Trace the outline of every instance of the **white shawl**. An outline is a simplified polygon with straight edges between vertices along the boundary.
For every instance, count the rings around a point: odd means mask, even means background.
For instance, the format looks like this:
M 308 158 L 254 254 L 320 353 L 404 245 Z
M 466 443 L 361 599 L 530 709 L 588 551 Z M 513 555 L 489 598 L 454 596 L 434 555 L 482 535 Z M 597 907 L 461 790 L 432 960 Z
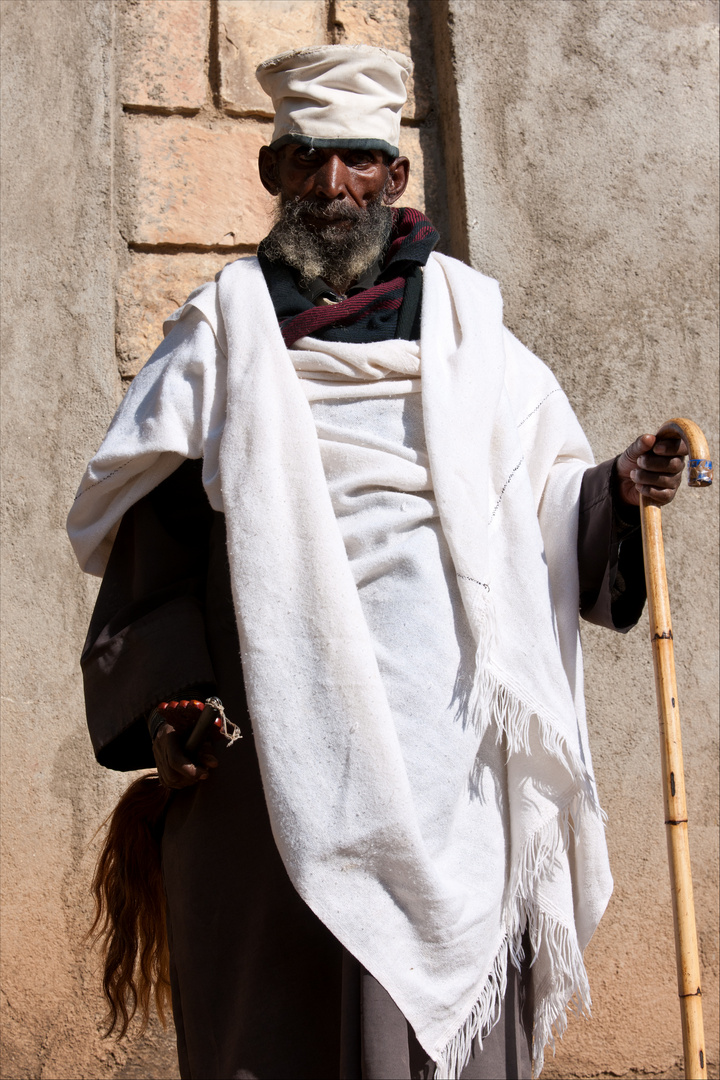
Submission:
M 483 1037 L 496 1021 L 504 992 L 508 954 L 517 964 L 526 924 L 533 946 L 535 1011 L 534 1061 L 539 1074 L 545 1045 L 564 1030 L 566 1006 L 590 1007 L 582 953 L 606 907 L 612 887 L 587 738 L 578 627 L 577 504 L 582 473 L 592 462 L 589 447 L 565 396 L 550 371 L 503 328 L 498 284 L 452 259 L 434 253 L 425 270 L 421 345 L 423 418 L 432 486 L 475 649 L 475 670 L 461 692 L 461 707 L 442 735 L 447 760 L 463 763 L 445 845 L 428 844 L 420 823 L 433 811 L 434 786 L 414 789 L 328 490 L 311 410 L 282 338 L 257 259 L 240 259 L 192 296 L 170 321 L 168 336 L 133 383 L 81 485 L 67 525 L 79 562 L 89 573 L 102 574 L 122 513 L 188 458 L 204 458 L 203 479 L 212 506 L 226 514 L 230 568 L 248 702 L 274 836 L 292 882 L 312 910 L 390 993 L 437 1064 L 437 1078 L 457 1076 L 468 1057 L 473 1036 Z M 502 791 L 490 798 L 477 781 L 490 759 L 487 738 L 504 746 Z M 495 836 L 481 825 L 495 807 L 503 817 Z M 436 784 L 447 782 L 438 754 Z

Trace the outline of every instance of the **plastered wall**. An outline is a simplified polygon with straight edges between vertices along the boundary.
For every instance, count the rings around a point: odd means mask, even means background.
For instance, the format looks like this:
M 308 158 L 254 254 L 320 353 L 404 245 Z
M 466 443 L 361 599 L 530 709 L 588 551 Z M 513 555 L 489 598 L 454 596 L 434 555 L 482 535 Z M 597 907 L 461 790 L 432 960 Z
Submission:
M 11 1077 L 175 1076 L 169 1050 L 158 1055 L 155 1038 L 133 1051 L 142 1071 L 122 1074 L 129 1052 L 101 1044 L 98 1032 L 102 1007 L 97 995 L 97 963 L 82 944 L 90 910 L 87 881 L 94 861 L 87 844 L 126 782 L 124 778 L 104 774 L 94 764 L 84 728 L 77 660 L 96 586 L 79 573 L 64 534 L 64 519 L 85 460 L 97 444 L 122 393 L 114 355 L 115 234 L 113 206 L 113 8 L 105 3 L 19 0 L 2 4 L 2 427 L 3 532 L 2 563 L 2 922 L 0 944 L 2 999 L 2 1076 Z
M 654 431 L 671 416 L 689 416 L 702 426 L 712 446 L 718 447 L 717 229 L 717 4 L 688 0 L 486 0 L 454 0 L 434 6 L 449 169 L 454 251 L 501 282 L 507 325 L 553 368 L 577 412 L 599 461 L 614 456 L 641 433 Z M 585 625 L 583 631 L 590 733 L 600 795 L 609 818 L 607 832 L 615 884 L 614 897 L 587 954 L 594 1020 L 572 1023 L 546 1076 L 682 1076 L 682 1052 L 648 617 L 626 637 Z M 691 848 L 703 978 L 707 1051 L 711 1075 L 718 1073 L 717 491 L 684 489 L 663 516 L 683 730 Z
M 172 1076 L 173 1054 L 154 1039 L 130 1053 L 100 1042 L 96 963 L 81 942 L 89 917 L 88 877 L 94 860 L 87 844 L 126 782 L 95 767 L 84 730 L 77 660 L 96 586 L 79 573 L 64 535 L 64 520 L 87 455 L 92 453 L 122 392 L 114 358 L 115 246 L 113 144 L 113 8 L 106 3 L 20 0 L 2 4 L 3 199 L 2 378 L 3 467 L 2 862 L 2 1076 L 13 1077 Z M 139 1072 L 122 1072 L 127 1060 L 137 1061 Z
M 154 1024 L 143 1040 L 102 1041 L 97 961 L 81 941 L 90 917 L 88 886 L 96 849 L 93 834 L 127 782 L 95 765 L 85 731 L 77 660 L 97 584 L 78 572 L 64 534 L 64 518 L 86 461 L 97 446 L 126 384 L 159 340 L 162 317 L 228 260 L 252 249 L 265 230 L 268 204 L 254 177 L 254 157 L 269 130 L 269 112 L 251 77 L 256 61 L 277 50 L 313 41 L 367 41 L 411 51 L 418 67 L 403 137 L 416 174 L 407 202 L 426 208 L 443 232 L 443 247 L 501 280 L 509 326 L 558 372 L 601 460 L 673 413 L 689 412 L 717 448 L 715 275 L 717 190 L 715 164 L 716 4 L 676 0 L 337 0 L 2 0 L 3 184 L 3 528 L 2 935 L 2 1077 L 177 1077 L 173 1038 Z M 586 629 L 591 726 L 616 882 L 615 897 L 588 956 L 595 1006 L 593 1023 L 574 1022 L 546 1076 L 680 1076 L 679 1040 L 649 641 L 645 624 L 626 639 Z M 706 1006 L 710 1075 L 717 1075 L 717 747 L 715 641 L 716 494 L 684 491 L 666 518 Z

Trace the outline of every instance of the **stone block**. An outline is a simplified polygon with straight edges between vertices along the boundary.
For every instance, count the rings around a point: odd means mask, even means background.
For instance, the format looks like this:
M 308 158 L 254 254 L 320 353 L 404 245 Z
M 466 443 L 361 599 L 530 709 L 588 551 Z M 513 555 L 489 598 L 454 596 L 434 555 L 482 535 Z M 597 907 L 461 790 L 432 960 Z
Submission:
M 116 342 L 119 372 L 124 379 L 134 377 L 163 339 L 162 326 L 164 320 L 185 301 L 190 292 L 205 282 L 213 279 L 217 272 L 236 256 L 230 253 L 180 253 L 176 254 L 132 253 L 118 280 L 117 297 Z
M 208 0 L 125 0 L 119 7 L 119 91 L 122 104 L 144 107 L 191 110 L 201 108 L 209 94 L 207 71 L 210 9 Z
M 127 241 L 139 244 L 195 245 L 214 248 L 257 244 L 268 231 L 273 199 L 265 192 L 258 178 L 257 161 L 259 148 L 269 140 L 271 129 L 266 122 L 225 120 L 208 127 L 195 120 L 173 117 L 126 116 L 125 120 L 124 147 L 128 173 L 125 179 L 123 225 Z
M 271 100 L 259 86 L 254 73 L 258 64 L 269 57 L 294 48 L 325 43 L 327 39 L 326 6 L 323 0 L 220 0 L 218 9 L 221 100 L 224 107 L 234 113 L 255 112 L 270 116 L 274 115 Z
M 407 85 L 409 99 L 402 114 L 407 118 L 422 119 L 428 114 L 432 101 L 431 85 L 433 58 L 429 51 L 429 44 L 424 48 L 420 47 L 426 37 L 430 41 L 431 35 L 417 33 L 415 23 L 431 16 L 416 4 L 411 8 L 406 0 L 336 0 L 334 7 L 334 37 L 338 43 L 375 45 L 399 51 L 413 58 L 416 67 Z

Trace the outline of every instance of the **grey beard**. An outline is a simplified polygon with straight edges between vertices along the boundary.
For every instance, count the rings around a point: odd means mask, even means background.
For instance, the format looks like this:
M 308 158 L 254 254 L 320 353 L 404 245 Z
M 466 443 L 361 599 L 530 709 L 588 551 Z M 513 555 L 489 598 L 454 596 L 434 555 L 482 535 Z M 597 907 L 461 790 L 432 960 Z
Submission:
M 283 261 L 299 272 L 301 287 L 306 288 L 313 279 L 320 277 L 330 284 L 338 286 L 357 280 L 385 251 L 391 232 L 392 214 L 390 208 L 384 204 L 381 192 L 364 210 L 343 200 L 334 200 L 328 203 L 320 203 L 294 200 L 279 204 L 275 212 L 275 224 L 263 243 L 264 254 L 272 261 Z M 309 212 L 316 218 L 341 219 L 353 221 L 351 229 L 335 228 L 331 223 L 325 228 L 311 228 L 304 219 Z

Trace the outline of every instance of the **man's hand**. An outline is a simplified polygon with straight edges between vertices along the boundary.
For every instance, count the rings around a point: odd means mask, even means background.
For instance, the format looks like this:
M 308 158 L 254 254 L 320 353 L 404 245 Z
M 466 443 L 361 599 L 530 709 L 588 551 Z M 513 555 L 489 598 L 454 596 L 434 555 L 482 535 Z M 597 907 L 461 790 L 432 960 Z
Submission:
M 655 435 L 641 435 L 617 460 L 617 471 L 621 498 L 627 505 L 638 506 L 641 493 L 648 501 L 660 506 L 666 506 L 671 502 L 681 482 L 684 459 L 689 450 L 680 438 L 657 441 Z
M 178 789 L 186 787 L 208 778 L 210 769 L 217 767 L 218 763 L 209 742 L 204 743 L 200 752 L 197 756 L 200 764 L 193 763 L 184 753 L 181 744 L 180 731 L 186 735 L 198 719 L 203 707 L 202 703 L 170 701 L 162 711 L 166 721 L 159 729 L 153 743 L 153 751 L 160 779 L 165 786 L 172 789 Z

